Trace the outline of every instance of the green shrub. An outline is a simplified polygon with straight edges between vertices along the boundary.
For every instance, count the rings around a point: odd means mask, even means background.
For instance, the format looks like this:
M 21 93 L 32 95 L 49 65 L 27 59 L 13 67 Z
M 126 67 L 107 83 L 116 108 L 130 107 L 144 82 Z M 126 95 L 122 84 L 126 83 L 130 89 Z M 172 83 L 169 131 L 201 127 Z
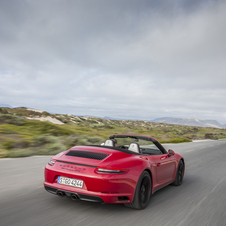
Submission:
M 65 138 L 64 137 L 63 143 L 66 147 L 68 149 L 79 144 L 80 137 L 79 139 L 79 137 L 75 135 L 70 135 L 72 136 L 69 136 Z
M 218 135 L 216 134 L 210 133 L 206 133 L 204 137 L 206 139 L 210 139 L 217 140 L 218 139 Z
M 3 149 L 10 150 L 14 147 L 14 141 L 8 140 L 10 141 L 3 141 L 1 146 L 2 146 Z
M 104 141 L 104 139 L 100 137 L 95 136 L 91 137 L 89 136 L 83 135 L 81 136 L 80 136 L 78 141 L 78 145 L 98 145 Z
M 49 135 L 41 135 L 43 136 L 38 136 L 34 137 L 34 139 L 32 143 L 33 147 L 37 147 L 34 149 L 37 150 L 33 153 L 35 154 L 44 155 L 51 155 L 56 154 L 65 150 L 67 150 L 67 147 L 62 143 L 58 137 L 56 137 Z
M 72 135 L 68 137 L 66 137 L 63 141 L 63 143 L 67 148 L 68 149 L 74 146 L 81 145 L 98 145 L 102 143 L 105 139 L 101 137 L 97 136 L 81 135 L 75 134 L 77 135 Z
M 50 143 L 54 143 L 58 142 L 58 139 L 56 137 L 49 135 L 42 135 L 40 136 L 36 136 L 34 137 L 32 142 L 32 146 L 37 147 L 43 146 Z
M 24 124 L 24 120 L 22 118 L 15 115 L 7 114 L 0 114 L 0 124 L 10 124 L 20 126 Z
M 26 140 L 23 140 L 19 141 L 15 141 L 13 145 L 13 148 L 16 149 L 23 149 L 27 148 L 31 146 L 31 141 Z
M 47 144 L 41 148 L 40 148 L 37 150 L 36 150 L 35 154 L 38 155 L 54 155 L 63 151 L 67 150 L 67 149 L 64 145 L 59 142 L 55 142 L 57 143 L 51 143 Z
M 92 136 L 94 137 L 88 137 L 87 141 L 91 144 L 96 145 L 98 145 L 104 141 L 104 139 L 100 137 L 96 136 Z
M 50 116 L 51 116 L 51 114 L 45 111 L 44 110 L 41 114 L 41 116 L 45 117 Z
M 0 108 L 0 113 L 3 114 L 7 114 L 8 112 L 6 109 L 2 108 Z
M 116 129 L 116 127 L 112 125 L 105 125 L 105 128 L 108 129 Z
M 189 142 L 193 142 L 189 139 L 185 138 L 174 138 L 170 141 L 172 141 L 172 143 L 178 143 Z
M 96 124 L 91 124 L 90 127 L 93 128 L 98 128 L 106 126 L 102 123 L 98 124 L 99 123 L 94 123 Z
M 185 138 L 174 138 L 170 140 L 160 140 L 160 143 L 178 143 L 189 142 L 193 142 L 189 139 Z

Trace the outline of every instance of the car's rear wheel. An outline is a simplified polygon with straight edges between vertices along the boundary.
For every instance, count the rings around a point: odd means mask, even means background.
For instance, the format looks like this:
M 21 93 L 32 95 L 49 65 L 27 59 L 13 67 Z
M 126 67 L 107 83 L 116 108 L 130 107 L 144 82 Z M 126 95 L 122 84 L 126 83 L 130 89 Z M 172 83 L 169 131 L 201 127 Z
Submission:
M 178 186 L 182 184 L 184 173 L 184 165 L 182 160 L 179 161 L 181 162 L 179 162 L 176 175 L 175 180 L 172 184 L 173 185 Z
M 148 204 L 150 198 L 151 192 L 151 179 L 150 175 L 147 171 L 143 171 L 138 181 L 135 192 L 134 198 L 132 203 L 128 203 L 124 204 L 127 208 L 128 207 L 136 209 L 144 209 Z

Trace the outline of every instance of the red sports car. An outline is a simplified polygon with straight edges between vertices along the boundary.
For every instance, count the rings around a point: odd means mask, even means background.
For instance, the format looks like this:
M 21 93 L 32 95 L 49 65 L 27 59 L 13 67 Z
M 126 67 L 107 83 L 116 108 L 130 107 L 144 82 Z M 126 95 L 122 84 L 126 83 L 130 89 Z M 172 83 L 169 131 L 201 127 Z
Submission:
M 47 191 L 62 197 L 65 196 L 69 197 L 73 200 L 77 199 L 96 202 L 107 203 L 123 203 L 125 206 L 137 209 L 144 209 L 148 204 L 151 194 L 163 187 L 169 184 L 180 185 L 183 179 L 185 168 L 185 163 L 183 157 L 179 154 L 170 149 L 167 153 L 165 149 L 156 139 L 146 136 L 123 134 L 109 136 L 109 139 L 100 145 L 96 145 L 76 146 L 64 152 L 58 154 L 52 158 L 45 168 L 45 179 L 44 186 Z

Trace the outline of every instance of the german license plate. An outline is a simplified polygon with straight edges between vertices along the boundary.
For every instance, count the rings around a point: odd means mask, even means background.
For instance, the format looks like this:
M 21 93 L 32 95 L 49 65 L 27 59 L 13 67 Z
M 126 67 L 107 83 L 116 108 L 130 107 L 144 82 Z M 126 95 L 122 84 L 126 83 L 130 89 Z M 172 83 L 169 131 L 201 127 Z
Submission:
M 83 186 L 83 181 L 81 180 L 69 178 L 60 176 L 58 176 L 57 183 L 71 186 L 82 188 Z

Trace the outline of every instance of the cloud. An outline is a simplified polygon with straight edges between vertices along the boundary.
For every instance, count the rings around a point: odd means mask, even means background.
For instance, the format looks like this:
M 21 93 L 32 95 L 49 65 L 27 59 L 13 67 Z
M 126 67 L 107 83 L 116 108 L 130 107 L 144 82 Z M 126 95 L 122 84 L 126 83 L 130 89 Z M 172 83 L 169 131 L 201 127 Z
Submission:
M 80 1 L 49 1 L 0 1 L 0 102 L 16 106 L 22 105 L 54 112 L 87 115 L 108 116 L 144 119 L 150 119 L 161 116 L 194 117 L 202 119 L 211 118 L 226 123 L 224 103 L 226 78 L 225 54 L 226 46 L 225 42 L 226 36 L 225 26 L 226 22 L 225 12 L 226 6 L 226 1 L 144 1 L 129 1 L 125 0 L 115 1 L 84 0 Z

